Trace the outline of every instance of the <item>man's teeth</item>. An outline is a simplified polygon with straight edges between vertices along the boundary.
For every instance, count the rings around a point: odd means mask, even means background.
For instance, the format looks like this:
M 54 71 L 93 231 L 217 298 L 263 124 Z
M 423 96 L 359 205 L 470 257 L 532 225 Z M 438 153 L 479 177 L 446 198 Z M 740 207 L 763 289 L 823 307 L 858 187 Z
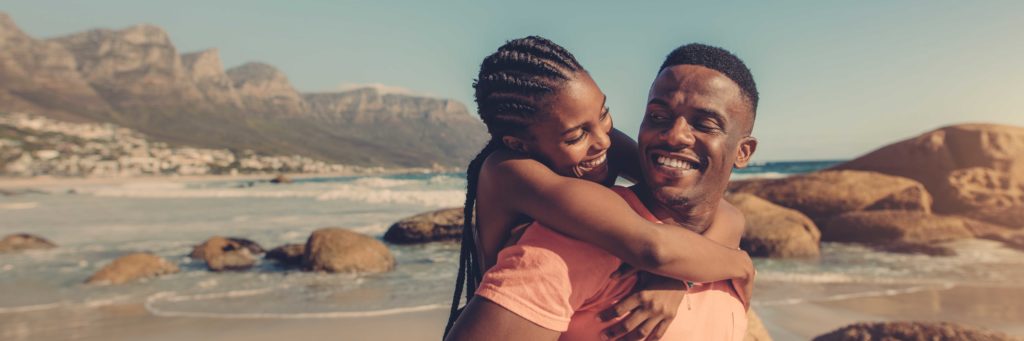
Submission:
M 584 161 L 579 164 L 582 166 L 588 168 L 594 168 L 601 165 L 605 162 L 607 158 L 607 154 L 603 154 L 605 155 L 602 155 L 596 159 L 588 161 Z
M 658 156 L 655 161 L 660 165 L 665 166 L 670 168 L 674 168 L 684 170 L 688 170 L 694 168 L 692 163 L 687 161 L 670 157 L 664 156 Z

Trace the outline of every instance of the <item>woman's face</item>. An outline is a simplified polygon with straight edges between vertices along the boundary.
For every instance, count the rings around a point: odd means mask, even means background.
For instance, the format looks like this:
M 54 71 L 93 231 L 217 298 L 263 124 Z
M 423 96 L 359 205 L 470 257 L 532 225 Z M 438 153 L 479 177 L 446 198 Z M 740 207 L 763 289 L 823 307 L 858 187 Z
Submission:
M 520 139 L 525 151 L 535 158 L 543 162 L 560 175 L 581 178 L 598 182 L 604 181 L 609 175 L 607 153 L 610 146 L 609 132 L 612 128 L 612 120 L 608 109 L 605 105 L 605 96 L 587 73 L 579 72 L 541 105 L 541 120 L 528 128 L 528 135 Z

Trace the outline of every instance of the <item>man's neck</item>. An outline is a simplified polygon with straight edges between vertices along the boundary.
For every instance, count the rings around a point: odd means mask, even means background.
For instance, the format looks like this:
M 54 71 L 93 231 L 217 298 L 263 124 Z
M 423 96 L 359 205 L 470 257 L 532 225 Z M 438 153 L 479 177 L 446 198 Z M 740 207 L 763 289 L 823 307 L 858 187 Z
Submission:
M 633 189 L 644 205 L 650 210 L 653 215 L 663 223 L 680 226 L 700 234 L 704 233 L 711 226 L 718 204 L 719 200 L 708 200 L 708 202 L 690 203 L 679 205 L 669 205 L 661 202 L 647 189 L 636 185 Z

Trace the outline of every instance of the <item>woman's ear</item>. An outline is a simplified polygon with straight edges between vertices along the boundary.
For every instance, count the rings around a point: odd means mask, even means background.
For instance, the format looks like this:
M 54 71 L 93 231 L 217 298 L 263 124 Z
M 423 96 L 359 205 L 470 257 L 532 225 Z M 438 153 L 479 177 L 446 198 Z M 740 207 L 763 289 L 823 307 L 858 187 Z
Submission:
M 509 135 L 507 135 L 502 137 L 502 141 L 505 146 L 514 151 L 525 153 L 528 153 L 528 148 L 525 142 L 521 138 Z
M 737 156 L 734 165 L 735 168 L 745 168 L 748 164 L 753 155 L 756 150 L 757 144 L 758 143 L 757 139 L 751 136 L 747 136 L 741 141 L 737 150 Z

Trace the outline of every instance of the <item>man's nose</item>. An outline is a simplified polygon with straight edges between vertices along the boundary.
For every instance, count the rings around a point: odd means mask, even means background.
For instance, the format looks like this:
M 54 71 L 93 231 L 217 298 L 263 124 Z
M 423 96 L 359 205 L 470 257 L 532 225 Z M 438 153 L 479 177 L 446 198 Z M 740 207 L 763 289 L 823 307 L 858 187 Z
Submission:
M 676 147 L 683 147 L 692 146 L 695 142 L 695 137 L 693 133 L 692 126 L 688 124 L 686 118 L 682 117 L 678 117 L 670 128 L 662 132 L 662 138 L 668 145 Z

